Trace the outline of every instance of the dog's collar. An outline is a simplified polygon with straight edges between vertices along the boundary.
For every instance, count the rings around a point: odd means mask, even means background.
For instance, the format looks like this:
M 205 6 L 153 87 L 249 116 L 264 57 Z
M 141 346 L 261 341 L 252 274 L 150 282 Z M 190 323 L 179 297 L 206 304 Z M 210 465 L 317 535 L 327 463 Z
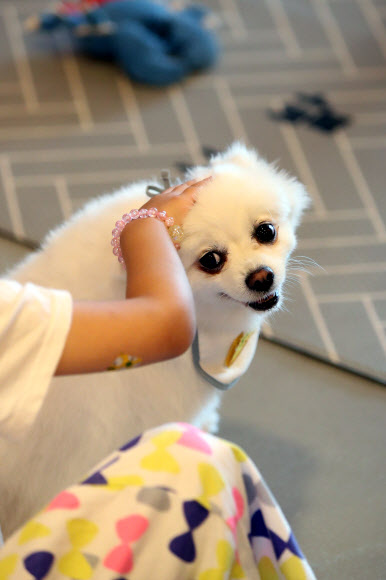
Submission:
M 239 379 L 238 378 L 229 383 L 223 383 L 212 376 L 203 369 L 200 364 L 199 345 L 198 337 L 198 333 L 196 333 L 192 346 L 192 352 L 193 362 L 196 369 L 201 376 L 208 382 L 217 389 L 222 391 L 226 391 L 233 387 L 237 383 Z

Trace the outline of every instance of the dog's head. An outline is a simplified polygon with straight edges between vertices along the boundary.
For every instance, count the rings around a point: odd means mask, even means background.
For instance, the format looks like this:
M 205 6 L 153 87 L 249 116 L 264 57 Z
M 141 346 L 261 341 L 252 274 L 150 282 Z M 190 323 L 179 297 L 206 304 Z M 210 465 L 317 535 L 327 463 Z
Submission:
M 187 216 L 184 223 L 185 236 L 181 245 L 181 256 L 197 301 L 216 308 L 220 304 L 234 310 L 247 308 L 251 313 L 265 314 L 278 308 L 281 302 L 288 258 L 296 243 L 295 231 L 309 199 L 304 187 L 297 181 L 264 160 L 240 143 L 235 143 L 226 152 L 213 158 L 207 167 L 198 167 L 190 171 L 189 177 L 202 178 L 212 174 L 214 179 L 199 192 L 196 204 Z

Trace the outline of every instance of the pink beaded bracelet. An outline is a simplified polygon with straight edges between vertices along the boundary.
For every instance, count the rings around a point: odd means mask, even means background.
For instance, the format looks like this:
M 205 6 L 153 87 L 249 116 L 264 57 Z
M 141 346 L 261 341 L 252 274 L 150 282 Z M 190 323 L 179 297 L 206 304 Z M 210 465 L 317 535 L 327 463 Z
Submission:
M 117 257 L 119 262 L 124 266 L 124 261 L 120 245 L 120 235 L 127 224 L 136 219 L 155 218 L 163 221 L 168 228 L 173 228 L 169 232 L 172 238 L 173 242 L 177 249 L 179 249 L 179 243 L 183 237 L 182 228 L 178 226 L 171 227 L 174 225 L 174 217 L 168 217 L 165 211 L 159 211 L 155 208 L 151 208 L 147 209 L 133 209 L 128 213 L 124 214 L 121 219 L 115 223 L 115 227 L 112 231 L 113 237 L 110 244 L 113 246 L 113 254 Z

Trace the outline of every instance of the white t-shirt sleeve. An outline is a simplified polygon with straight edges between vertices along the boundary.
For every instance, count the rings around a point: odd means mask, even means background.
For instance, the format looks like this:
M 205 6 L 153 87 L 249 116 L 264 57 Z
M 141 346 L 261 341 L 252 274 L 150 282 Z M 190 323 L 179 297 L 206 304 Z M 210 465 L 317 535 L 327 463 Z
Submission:
M 61 356 L 72 319 L 72 296 L 66 291 L 43 288 L 30 283 L 23 285 L 15 281 L 7 280 L 0 280 L 0 434 L 5 437 L 17 436 L 18 432 L 27 428 L 33 423 L 44 399 L 51 380 Z

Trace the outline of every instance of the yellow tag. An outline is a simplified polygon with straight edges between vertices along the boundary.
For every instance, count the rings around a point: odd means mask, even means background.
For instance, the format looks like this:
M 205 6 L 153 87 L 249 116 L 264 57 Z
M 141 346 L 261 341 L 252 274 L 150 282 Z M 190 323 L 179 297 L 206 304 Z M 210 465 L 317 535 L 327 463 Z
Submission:
M 132 367 L 142 362 L 142 358 L 136 357 L 129 355 L 121 354 L 120 356 L 116 358 L 113 362 L 107 369 L 108 370 L 118 370 Z
M 253 331 L 246 333 L 240 333 L 232 343 L 225 360 L 225 366 L 230 367 L 235 361 L 240 354 L 247 343 L 249 339 L 252 336 L 253 332 Z

